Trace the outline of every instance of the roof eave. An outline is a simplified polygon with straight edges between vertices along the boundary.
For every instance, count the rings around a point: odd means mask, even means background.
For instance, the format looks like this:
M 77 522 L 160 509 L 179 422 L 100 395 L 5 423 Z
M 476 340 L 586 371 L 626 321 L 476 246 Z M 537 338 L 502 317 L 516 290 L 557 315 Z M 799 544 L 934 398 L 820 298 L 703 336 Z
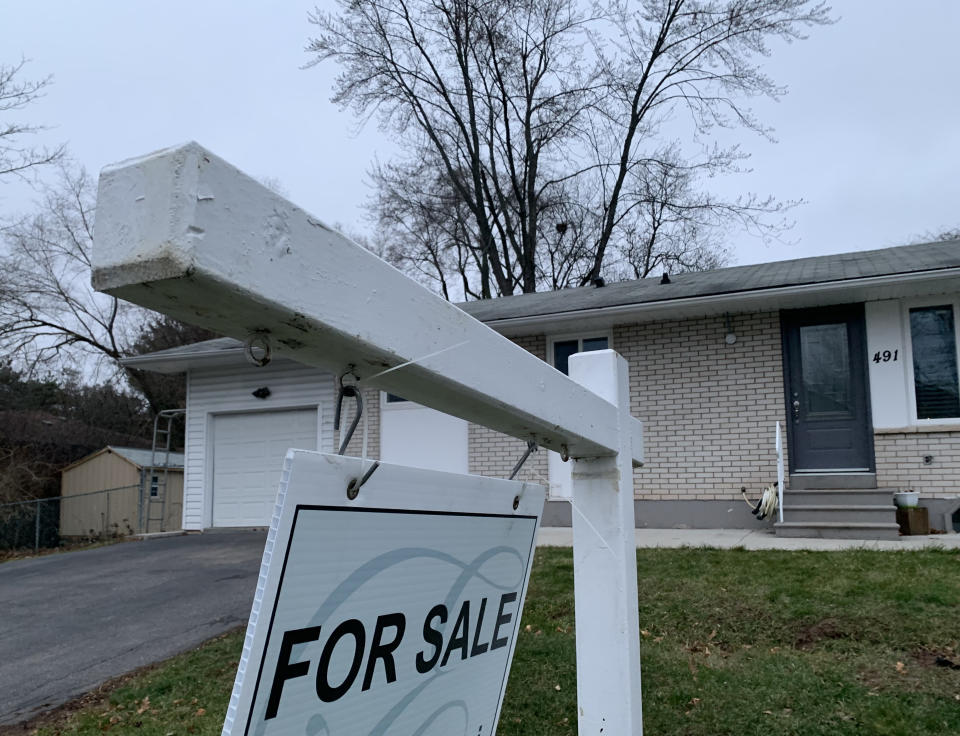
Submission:
M 935 270 L 767 288 L 740 292 L 681 298 L 526 316 L 489 319 L 485 323 L 502 334 L 512 336 L 562 329 L 566 327 L 589 328 L 634 322 L 646 322 L 658 319 L 677 319 L 710 316 L 727 312 L 762 311 L 820 306 L 931 294 L 943 290 L 956 290 L 960 285 L 960 267 Z
M 120 361 L 123 366 L 135 369 L 143 369 L 165 374 L 172 374 L 181 373 L 196 367 L 214 367 L 218 365 L 232 365 L 245 361 L 244 348 L 240 346 L 236 348 L 220 349 L 207 352 L 201 352 L 177 356 L 162 356 L 146 355 L 125 357 Z

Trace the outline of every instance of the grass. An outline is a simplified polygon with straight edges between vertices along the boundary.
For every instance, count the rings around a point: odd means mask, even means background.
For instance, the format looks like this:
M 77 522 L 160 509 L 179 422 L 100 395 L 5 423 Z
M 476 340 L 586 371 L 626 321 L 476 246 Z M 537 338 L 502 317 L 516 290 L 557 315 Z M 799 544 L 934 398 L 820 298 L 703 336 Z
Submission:
M 955 551 L 753 552 L 742 550 L 683 549 L 638 551 L 645 733 L 653 735 L 718 736 L 725 734 L 749 735 L 960 734 L 960 670 L 945 666 L 960 659 L 960 555 Z M 136 733 L 145 735 L 219 734 L 242 641 L 238 631 L 123 682 L 78 710 L 48 719 L 33 732 L 39 736 Z M 570 549 L 540 549 L 537 554 L 499 731 L 500 736 L 568 736 L 576 733 L 576 692 L 573 569 Z

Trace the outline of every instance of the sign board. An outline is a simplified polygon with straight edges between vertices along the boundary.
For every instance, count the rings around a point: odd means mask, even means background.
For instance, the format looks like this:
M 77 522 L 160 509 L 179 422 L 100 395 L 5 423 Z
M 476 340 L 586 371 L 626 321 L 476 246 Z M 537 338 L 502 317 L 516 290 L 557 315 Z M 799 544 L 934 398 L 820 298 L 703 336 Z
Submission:
M 270 736 L 281 733 L 320 736 L 404 734 L 486 736 L 494 733 L 517 637 L 545 489 L 533 484 L 381 464 L 351 500 L 347 486 L 371 467 L 371 460 L 293 450 L 287 454 L 241 660 L 223 731 L 224 736 Z

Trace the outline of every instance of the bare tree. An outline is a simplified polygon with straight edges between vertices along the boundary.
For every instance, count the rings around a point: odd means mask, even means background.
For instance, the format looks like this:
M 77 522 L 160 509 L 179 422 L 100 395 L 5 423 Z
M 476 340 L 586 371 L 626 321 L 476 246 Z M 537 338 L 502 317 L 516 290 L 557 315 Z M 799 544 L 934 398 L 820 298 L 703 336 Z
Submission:
M 50 148 L 28 144 L 24 139 L 43 130 L 42 126 L 33 125 L 12 119 L 13 114 L 19 113 L 42 96 L 45 89 L 51 82 L 50 76 L 37 80 L 22 80 L 22 74 L 26 60 L 10 65 L 0 64 L 0 177 L 7 175 L 22 175 L 35 167 L 56 162 L 62 158 L 64 151 L 63 146 Z
M 941 241 L 960 240 L 960 226 L 957 227 L 928 230 L 921 234 L 912 238 L 911 244 L 917 244 Z
M 333 99 L 365 118 L 378 114 L 381 124 L 396 131 L 407 153 L 401 161 L 374 169 L 376 216 L 402 246 L 404 265 L 449 293 L 449 278 L 465 279 L 462 296 L 479 298 L 584 284 L 603 274 L 649 273 L 648 263 L 691 269 L 723 261 L 718 234 L 735 222 L 771 234 L 784 224 L 769 220 L 786 206 L 772 199 L 749 196 L 725 202 L 701 190 L 706 177 L 736 171 L 743 157 L 737 149 L 719 149 L 704 141 L 714 126 L 737 125 L 767 135 L 743 103 L 754 96 L 776 97 L 784 93 L 756 64 L 770 38 L 799 39 L 807 28 L 830 22 L 826 5 L 810 0 L 611 0 L 589 6 L 579 0 L 339 0 L 336 12 L 315 11 L 310 20 L 320 29 L 309 45 L 314 64 L 330 59 L 341 66 Z M 688 146 L 678 143 L 677 121 L 686 121 Z
M 169 407 L 162 404 L 166 394 L 159 385 L 121 367 L 120 359 L 131 352 L 140 341 L 153 313 L 92 289 L 90 278 L 95 202 L 95 183 L 84 169 L 63 164 L 58 182 L 43 186 L 37 212 L 14 221 L 3 231 L 4 249 L 0 254 L 0 267 L 5 275 L 0 287 L 0 355 L 16 359 L 20 369 L 50 369 L 74 371 L 92 381 L 111 379 L 121 374 L 142 394 L 153 412 Z

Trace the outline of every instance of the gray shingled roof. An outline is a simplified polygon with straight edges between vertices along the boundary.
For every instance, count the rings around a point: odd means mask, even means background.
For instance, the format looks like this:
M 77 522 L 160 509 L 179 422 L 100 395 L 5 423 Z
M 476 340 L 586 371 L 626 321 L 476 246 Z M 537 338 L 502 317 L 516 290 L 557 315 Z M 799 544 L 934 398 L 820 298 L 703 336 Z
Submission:
M 589 287 L 520 295 L 496 299 L 470 302 L 458 305 L 478 320 L 488 321 L 546 315 L 626 305 L 634 305 L 717 295 L 728 295 L 801 285 L 824 284 L 841 281 L 933 271 L 960 267 L 960 240 L 822 256 L 690 273 L 671 275 L 669 284 L 660 284 L 660 277 L 610 284 L 601 288 Z
M 677 304 L 700 297 L 756 294 L 775 289 L 796 286 L 831 285 L 846 281 L 920 273 L 935 274 L 939 271 L 960 268 L 960 240 L 838 254 L 672 275 L 669 284 L 661 284 L 659 277 L 610 284 L 601 288 L 585 287 L 460 303 L 459 307 L 480 321 L 489 322 L 529 317 L 543 317 L 604 308 L 667 302 Z M 177 363 L 195 358 L 210 359 L 242 354 L 242 343 L 232 338 L 220 338 L 134 357 L 127 360 L 135 367 L 140 361 L 152 368 L 160 361 Z
M 108 446 L 109 450 L 142 468 L 150 467 L 151 461 L 151 450 L 113 446 Z M 169 464 L 166 466 L 172 469 L 182 469 L 184 466 L 184 453 L 172 452 L 169 455 Z M 158 451 L 156 458 L 159 467 L 163 467 L 162 463 L 165 457 L 164 453 Z

